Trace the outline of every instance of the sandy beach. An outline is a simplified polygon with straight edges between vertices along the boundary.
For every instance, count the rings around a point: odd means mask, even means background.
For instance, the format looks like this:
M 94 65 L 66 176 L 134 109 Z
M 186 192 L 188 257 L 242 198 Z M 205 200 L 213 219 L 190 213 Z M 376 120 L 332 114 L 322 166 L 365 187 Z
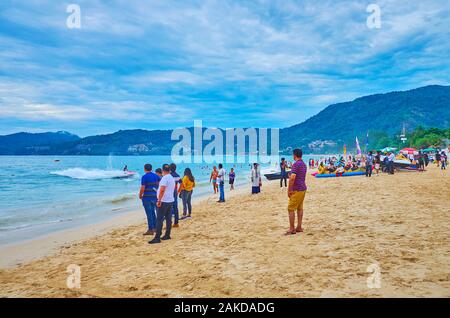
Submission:
M 194 205 L 193 219 L 182 222 L 180 228 L 173 230 L 172 240 L 152 247 L 143 236 L 143 211 L 136 211 L 134 219 L 105 228 L 94 237 L 68 237 L 64 240 L 50 239 L 25 243 L 7 251 L 1 249 L 2 267 L 0 274 L 0 297 L 436 297 L 450 297 L 450 245 L 448 241 L 450 230 L 450 174 L 431 165 L 426 172 L 404 172 L 392 176 L 384 174 L 370 178 L 358 177 L 319 179 L 308 176 L 307 181 L 309 188 L 305 202 L 304 233 L 291 236 L 282 236 L 287 228 L 287 190 L 281 190 L 277 181 L 264 183 L 261 195 L 249 196 L 250 188 L 237 190 L 224 204 L 218 204 L 215 197 L 210 196 Z M 81 289 L 70 289 L 66 286 L 67 268 L 71 263 L 81 267 Z M 45 257 L 36 252 L 31 260 L 22 259 L 23 264 L 5 268 L 12 261 L 14 252 L 20 247 L 23 254 L 30 250 L 30 243 L 33 250 L 41 250 Z M 371 274 L 367 268 L 380 268 L 381 288 L 369 288 L 367 281 Z M 55 246 L 48 249 L 51 240 Z

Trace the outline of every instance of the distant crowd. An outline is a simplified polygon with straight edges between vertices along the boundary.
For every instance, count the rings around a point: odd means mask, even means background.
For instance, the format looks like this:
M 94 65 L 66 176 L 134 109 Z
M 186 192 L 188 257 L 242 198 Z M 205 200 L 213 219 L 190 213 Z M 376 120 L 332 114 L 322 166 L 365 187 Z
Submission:
M 416 153 L 406 154 L 401 153 L 396 156 L 394 152 L 388 152 L 384 154 L 379 151 L 375 153 L 371 151 L 365 155 L 351 156 L 353 155 L 346 156 L 322 158 L 318 160 L 310 159 L 308 164 L 310 169 L 317 168 L 319 174 L 335 174 L 338 176 L 342 175 L 347 172 L 364 171 L 367 177 L 371 177 L 373 172 L 379 175 L 379 171 L 394 175 L 395 167 L 394 163 L 398 163 L 399 167 L 402 164 L 410 164 L 416 167 L 420 171 L 424 171 L 427 166 L 432 162 L 436 163 L 441 169 L 445 169 L 448 164 L 447 154 L 443 151 L 437 151 L 435 155 L 430 157 L 428 154 L 420 151 Z

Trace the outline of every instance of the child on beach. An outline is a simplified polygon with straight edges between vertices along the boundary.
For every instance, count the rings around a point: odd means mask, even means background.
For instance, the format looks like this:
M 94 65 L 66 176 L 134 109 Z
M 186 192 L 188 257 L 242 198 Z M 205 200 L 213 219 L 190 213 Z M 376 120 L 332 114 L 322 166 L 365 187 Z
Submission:
M 215 166 L 214 166 L 210 176 L 210 183 L 212 180 L 214 193 L 215 195 L 218 191 L 217 179 L 218 175 L 217 167 Z
M 182 200 L 183 206 L 183 215 L 181 218 L 181 220 L 188 218 L 191 218 L 192 209 L 192 205 L 191 202 L 193 190 L 195 186 L 195 179 L 193 175 L 192 174 L 191 169 L 187 168 L 186 168 L 184 172 L 184 176 L 183 176 L 179 191 L 179 194 Z
M 233 190 L 234 190 L 234 186 L 235 176 L 234 168 L 231 168 L 230 170 L 229 177 L 230 191 Z

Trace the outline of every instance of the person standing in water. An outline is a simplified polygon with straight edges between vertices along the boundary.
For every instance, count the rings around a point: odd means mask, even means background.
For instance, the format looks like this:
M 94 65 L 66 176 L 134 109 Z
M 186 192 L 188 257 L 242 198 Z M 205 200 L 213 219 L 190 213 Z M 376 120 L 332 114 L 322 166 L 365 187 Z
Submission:
M 193 175 L 192 174 L 191 169 L 187 168 L 186 168 L 184 172 L 184 176 L 183 176 L 179 191 L 180 196 L 182 200 L 183 206 L 183 215 L 181 218 L 182 220 L 187 218 L 191 218 L 192 209 L 192 205 L 191 202 L 193 190 L 195 186 L 195 179 Z
M 218 167 L 214 166 L 210 176 L 210 182 L 212 181 L 214 193 L 215 195 L 218 191 L 217 180 L 218 173 L 217 168 Z
M 281 158 L 280 167 L 281 178 L 280 179 L 280 186 L 282 189 L 283 185 L 283 180 L 284 182 L 284 187 L 287 187 L 287 171 L 286 173 L 287 164 L 285 158 Z
M 289 201 L 288 206 L 289 218 L 289 222 L 290 226 L 289 230 L 285 233 L 286 235 L 295 234 L 299 232 L 303 232 L 302 224 L 303 212 L 303 204 L 307 188 L 305 181 L 306 178 L 307 168 L 306 164 L 302 160 L 302 149 L 294 149 L 293 153 L 293 157 L 296 162 L 292 165 L 291 174 L 289 181 L 288 195 Z M 297 212 L 298 225 L 295 228 L 295 212 Z
M 161 178 L 157 192 L 157 204 L 156 202 L 157 209 L 156 232 L 155 237 L 148 243 L 151 244 L 161 243 L 161 240 L 170 240 L 171 238 L 170 234 L 171 234 L 172 221 L 171 212 L 173 207 L 175 186 L 175 181 L 171 174 L 171 170 L 169 164 L 164 164 L 162 169 L 163 171 L 163 177 Z M 166 222 L 166 228 L 165 235 L 161 238 L 164 219 Z
M 156 195 L 159 183 L 161 178 L 159 176 L 152 172 L 152 164 L 144 164 L 144 170 L 145 174 L 141 179 L 141 185 L 139 195 L 139 197 L 142 201 L 143 206 L 147 217 L 148 229 L 143 235 L 154 235 L 156 228 L 156 217 L 155 213 L 156 209 L 157 195 Z
M 230 191 L 233 190 L 234 190 L 234 186 L 235 176 L 234 168 L 231 168 L 230 170 L 229 177 Z

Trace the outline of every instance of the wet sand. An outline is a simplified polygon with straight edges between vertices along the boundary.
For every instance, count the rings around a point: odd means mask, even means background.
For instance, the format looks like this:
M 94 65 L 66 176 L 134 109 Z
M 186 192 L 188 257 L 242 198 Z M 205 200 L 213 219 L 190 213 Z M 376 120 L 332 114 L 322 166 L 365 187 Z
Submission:
M 279 188 L 278 182 L 264 182 L 262 193 L 253 197 L 249 194 L 250 188 L 238 191 L 224 204 L 215 203 L 217 197 L 210 197 L 194 205 L 193 219 L 182 222 L 180 228 L 174 229 L 171 241 L 151 247 L 142 235 L 144 224 L 120 226 L 96 237 L 69 244 L 50 255 L 12 268 L 0 270 L 0 296 L 5 297 L 280 297 L 401 297 L 450 297 L 450 244 L 447 237 L 450 232 L 450 173 L 433 167 L 422 173 L 412 172 L 375 176 L 371 178 L 357 177 L 318 179 L 308 176 L 309 190 L 305 199 L 304 233 L 291 236 L 282 236 L 287 228 L 287 193 Z M 66 286 L 67 268 L 71 263 L 81 267 L 81 289 L 70 289 Z M 380 285 L 373 284 L 368 268 L 380 268 Z

